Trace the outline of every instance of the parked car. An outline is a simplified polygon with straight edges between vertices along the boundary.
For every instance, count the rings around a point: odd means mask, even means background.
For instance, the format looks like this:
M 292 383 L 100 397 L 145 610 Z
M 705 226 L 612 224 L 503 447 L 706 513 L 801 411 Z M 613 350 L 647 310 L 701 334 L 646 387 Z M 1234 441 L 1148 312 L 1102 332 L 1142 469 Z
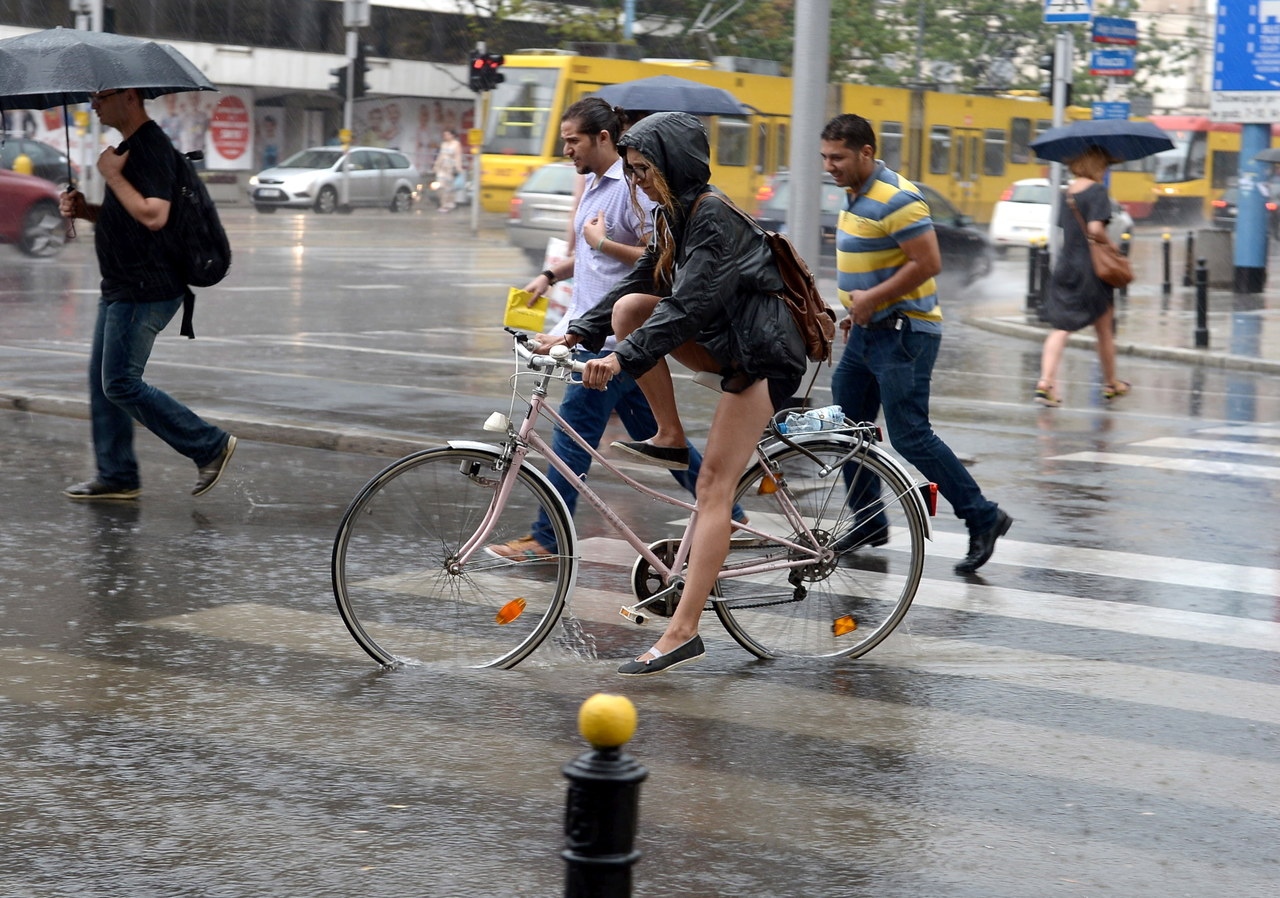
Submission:
M 59 213 L 59 192 L 47 179 L 0 169 L 0 242 L 13 243 L 24 254 L 38 257 L 55 255 L 62 249 L 66 239 L 66 222 Z
M 513 195 L 509 205 L 509 213 L 506 225 L 510 242 L 524 252 L 539 267 L 543 262 L 548 241 L 551 237 L 566 237 L 572 213 L 576 174 L 574 164 L 567 162 L 554 162 L 535 169 Z
M 967 284 L 990 273 L 992 261 L 991 247 L 985 235 L 974 226 L 970 217 L 959 212 L 952 203 L 932 187 L 919 183 L 918 188 L 929 206 L 942 257 L 944 275 L 959 275 L 962 283 Z M 765 227 L 785 233 L 790 189 L 790 172 L 783 171 L 771 176 L 757 194 L 755 217 Z M 834 257 L 836 232 L 839 213 L 845 204 L 846 192 L 829 174 L 823 174 L 820 221 L 823 255 Z
M 995 205 L 989 229 L 989 236 L 997 251 L 1003 253 L 1008 247 L 1025 247 L 1048 238 L 1051 211 L 1052 191 L 1048 178 L 1033 178 L 1016 181 L 1005 190 L 1001 198 Z M 1119 203 L 1112 199 L 1112 214 L 1107 229 L 1113 243 L 1119 243 L 1121 235 L 1133 229 L 1133 219 Z
M 249 179 L 248 193 L 250 201 L 259 212 L 270 213 L 279 208 L 312 208 L 319 213 L 346 211 L 354 207 L 385 207 L 394 212 L 408 212 L 421 194 L 421 176 L 406 155 L 398 151 L 372 147 L 353 147 L 345 154 L 340 147 L 326 146 L 302 150 L 275 167 L 263 171 Z M 344 165 L 349 179 L 349 201 L 344 207 L 341 202 Z
M 52 182 L 59 186 L 65 186 L 68 180 L 68 158 L 66 154 L 46 142 L 11 134 L 0 134 L 0 169 L 14 170 L 15 159 L 24 154 L 31 162 L 32 168 L 31 174 Z M 78 179 L 80 168 L 72 163 L 71 167 L 72 175 Z
M 1213 224 L 1218 227 L 1235 229 L 1237 216 L 1238 188 L 1232 187 L 1225 191 L 1219 199 L 1212 201 L 1213 211 Z M 1265 202 L 1269 233 L 1273 238 L 1280 239 L 1280 204 L 1274 199 L 1270 199 Z M 1273 191 L 1280 190 L 1280 183 L 1269 189 Z M 1277 194 L 1272 192 L 1273 198 Z

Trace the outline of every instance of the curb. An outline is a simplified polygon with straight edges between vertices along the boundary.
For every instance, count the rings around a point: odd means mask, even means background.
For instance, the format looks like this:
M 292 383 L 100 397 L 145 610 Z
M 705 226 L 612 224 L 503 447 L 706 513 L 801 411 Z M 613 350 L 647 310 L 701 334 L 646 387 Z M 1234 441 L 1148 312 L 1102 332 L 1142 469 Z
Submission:
M 1206 349 L 1194 349 L 1127 342 L 1117 339 L 1116 344 L 1117 354 L 1134 356 L 1193 365 L 1275 375 L 1280 375 L 1280 360 L 1257 358 L 1213 351 Z M 1023 318 L 968 318 L 965 323 L 993 333 L 1041 342 L 1051 330 L 1046 326 L 1027 324 Z M 1068 346 L 1079 348 L 1096 349 L 1096 338 L 1080 333 L 1072 333 L 1068 340 Z
M 366 455 L 399 458 L 419 450 L 436 447 L 442 443 L 396 432 L 332 427 L 321 427 L 284 420 L 228 415 L 202 415 L 206 420 L 235 434 L 239 439 Z M 54 394 L 27 394 L 0 390 L 0 409 L 88 420 L 90 416 L 87 399 L 76 399 Z

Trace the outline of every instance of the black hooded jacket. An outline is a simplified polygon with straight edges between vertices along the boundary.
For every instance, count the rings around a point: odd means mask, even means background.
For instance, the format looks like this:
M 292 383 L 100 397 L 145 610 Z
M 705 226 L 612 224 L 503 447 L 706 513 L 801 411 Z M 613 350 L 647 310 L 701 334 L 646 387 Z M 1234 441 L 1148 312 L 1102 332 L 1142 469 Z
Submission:
M 674 216 L 659 207 L 675 238 L 674 283 L 643 326 L 618 343 L 615 352 L 624 373 L 641 376 L 667 354 L 692 338 L 722 364 L 726 389 L 737 393 L 755 379 L 800 379 L 806 368 L 803 340 L 781 297 L 782 282 L 763 234 L 711 192 L 708 139 L 698 119 L 685 113 L 659 113 L 642 119 L 617 142 L 621 151 L 633 146 L 661 172 L 677 201 Z M 653 241 L 634 267 L 591 311 L 569 323 L 568 332 L 578 336 L 585 347 L 597 352 L 611 333 L 612 305 L 628 293 L 665 294 L 654 278 L 659 254 Z M 701 195 L 708 194 L 690 219 L 690 210 Z

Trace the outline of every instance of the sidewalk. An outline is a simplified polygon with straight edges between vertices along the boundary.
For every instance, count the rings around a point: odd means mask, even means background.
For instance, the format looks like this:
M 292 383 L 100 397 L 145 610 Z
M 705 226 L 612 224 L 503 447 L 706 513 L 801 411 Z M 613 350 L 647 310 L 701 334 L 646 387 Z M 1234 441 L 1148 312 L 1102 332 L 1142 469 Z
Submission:
M 1130 285 L 1126 298 L 1117 291 L 1117 354 L 1259 373 L 1280 375 L 1280 270 L 1272 271 L 1266 291 L 1255 294 L 1236 294 L 1229 290 L 1212 289 L 1207 292 L 1208 347 L 1196 347 L 1196 288 L 1182 286 L 1182 269 L 1175 266 L 1169 294 L 1163 290 L 1161 265 L 1138 264 L 1139 281 Z M 1009 302 L 984 304 L 972 310 L 965 323 L 996 333 L 1042 342 L 1050 328 L 1025 307 L 1025 283 L 1023 302 L 1016 307 Z M 1070 335 L 1069 346 L 1093 349 L 1096 341 L 1091 328 Z M 1158 241 L 1153 241 L 1151 247 L 1141 247 L 1135 241 L 1135 257 L 1151 250 Z

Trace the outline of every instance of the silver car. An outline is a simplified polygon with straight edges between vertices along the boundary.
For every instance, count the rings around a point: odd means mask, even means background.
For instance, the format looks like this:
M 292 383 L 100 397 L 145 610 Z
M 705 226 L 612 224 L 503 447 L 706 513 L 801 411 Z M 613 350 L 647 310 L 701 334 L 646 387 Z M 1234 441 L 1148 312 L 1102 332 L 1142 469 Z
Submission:
M 514 194 L 510 203 L 507 230 L 510 242 L 525 252 L 535 265 L 542 265 L 549 238 L 556 237 L 567 238 L 573 208 L 576 171 L 572 163 L 558 162 L 548 164 L 534 170 Z
M 277 166 L 263 171 L 249 179 L 248 193 L 250 201 L 259 212 L 270 213 L 279 208 L 314 208 L 317 213 L 345 212 L 355 207 L 384 207 L 393 212 L 408 212 L 421 193 L 421 176 L 404 153 L 389 149 L 356 146 L 345 153 L 340 147 L 317 147 L 300 151 Z M 344 166 L 349 184 L 349 198 L 347 204 L 342 203 Z

